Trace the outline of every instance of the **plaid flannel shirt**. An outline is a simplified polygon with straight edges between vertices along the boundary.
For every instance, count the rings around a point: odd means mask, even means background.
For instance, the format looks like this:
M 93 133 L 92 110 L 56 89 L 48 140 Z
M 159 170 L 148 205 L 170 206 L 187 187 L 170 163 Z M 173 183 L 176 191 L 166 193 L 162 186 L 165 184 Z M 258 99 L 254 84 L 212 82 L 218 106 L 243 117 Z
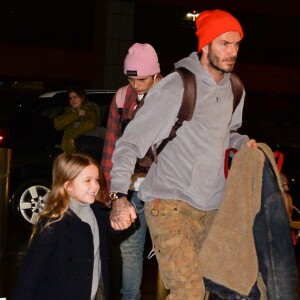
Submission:
M 112 166 L 112 162 L 111 160 L 117 139 L 121 136 L 120 124 L 121 116 L 120 117 L 119 109 L 116 102 L 116 93 L 111 104 L 109 113 L 107 126 L 105 139 L 101 165 L 105 178 L 107 182 L 107 187 L 109 191 L 110 187 L 110 173 Z M 134 89 L 129 85 L 127 89 L 124 104 L 122 110 L 122 119 L 132 119 L 133 114 L 137 101 L 138 96 Z

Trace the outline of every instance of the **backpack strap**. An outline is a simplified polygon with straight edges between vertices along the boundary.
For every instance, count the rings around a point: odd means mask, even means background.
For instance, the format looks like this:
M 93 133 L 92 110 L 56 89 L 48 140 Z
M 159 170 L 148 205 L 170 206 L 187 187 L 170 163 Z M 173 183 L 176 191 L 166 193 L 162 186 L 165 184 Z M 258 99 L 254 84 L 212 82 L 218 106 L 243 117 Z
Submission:
M 184 89 L 184 90 L 181 107 L 178 113 L 178 119 L 182 120 L 182 123 L 184 120 L 189 121 L 191 120 L 194 112 L 196 100 L 196 81 L 194 73 L 193 73 L 189 70 L 183 67 L 180 67 L 175 70 L 180 74 L 180 75 L 183 81 Z
M 230 79 L 232 88 L 233 98 L 233 114 L 241 99 L 243 94 L 244 87 L 242 82 L 239 76 L 235 73 L 231 73 Z
M 116 93 L 116 103 L 118 108 L 123 108 L 125 100 L 127 90 L 129 86 L 129 84 L 125 86 L 118 89 L 118 91 Z
M 178 118 L 171 130 L 169 136 L 162 141 L 158 147 L 154 151 L 154 155 L 155 161 L 157 161 L 157 157 L 159 153 L 163 150 L 167 143 L 172 140 L 176 136 L 176 132 L 182 125 L 184 121 L 189 121 L 192 117 L 194 112 L 196 101 L 196 81 L 194 73 L 183 67 L 180 67 L 175 70 L 179 73 L 182 79 L 183 83 L 184 89 L 181 106 L 177 116 Z

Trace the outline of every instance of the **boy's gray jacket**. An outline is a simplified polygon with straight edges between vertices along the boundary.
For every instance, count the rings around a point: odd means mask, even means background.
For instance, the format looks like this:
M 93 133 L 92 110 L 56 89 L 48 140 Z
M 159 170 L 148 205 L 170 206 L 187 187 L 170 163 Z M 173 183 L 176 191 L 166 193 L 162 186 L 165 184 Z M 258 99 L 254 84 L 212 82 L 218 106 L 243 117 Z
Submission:
M 211 210 L 219 207 L 223 195 L 225 182 L 224 171 L 224 157 L 226 148 L 234 148 L 239 149 L 249 138 L 236 132 L 230 134 L 231 130 L 236 130 L 241 127 L 245 92 L 233 115 L 233 94 L 231 89 L 230 74 L 225 74 L 221 82 L 217 84 L 211 75 L 200 64 L 197 53 L 193 52 L 190 56 L 183 59 L 175 64 L 175 68 L 183 66 L 193 72 L 196 77 L 197 93 L 196 106 L 192 120 L 184 122 L 182 127 L 177 130 L 177 136 L 169 142 L 159 155 L 157 164 L 153 163 L 147 177 L 140 186 L 139 197 L 145 201 L 150 201 L 156 198 L 182 200 L 201 210 Z M 112 158 L 113 166 L 111 173 L 111 191 L 127 193 L 136 161 L 136 157 L 143 158 L 150 146 L 160 142 L 169 135 L 170 131 L 176 120 L 182 99 L 183 91 L 183 83 L 179 74 L 175 71 L 163 79 L 148 92 L 144 105 L 137 113 L 134 119 L 130 122 L 121 138 L 117 142 Z

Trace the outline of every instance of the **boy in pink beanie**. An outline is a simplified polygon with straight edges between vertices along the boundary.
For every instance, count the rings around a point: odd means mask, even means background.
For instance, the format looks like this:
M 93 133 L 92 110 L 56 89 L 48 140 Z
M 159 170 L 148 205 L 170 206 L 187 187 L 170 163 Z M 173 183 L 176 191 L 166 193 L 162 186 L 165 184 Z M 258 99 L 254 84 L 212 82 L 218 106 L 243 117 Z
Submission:
M 143 103 L 143 99 L 146 94 L 161 78 L 159 61 L 155 49 L 149 44 L 134 43 L 129 49 L 124 61 L 124 73 L 127 77 L 129 84 L 119 89 L 115 95 L 112 101 L 109 113 L 102 159 L 101 164 L 108 186 L 110 186 L 110 171 L 112 167 L 111 157 L 114 150 L 116 141 L 123 133 L 127 125 L 132 119 L 137 110 Z M 143 256 L 145 239 L 147 228 L 144 212 L 144 203 L 137 196 L 140 184 L 145 177 L 146 173 L 135 172 L 132 178 L 132 183 L 129 189 L 128 193 L 131 203 L 134 205 L 138 220 L 139 226 L 133 226 L 124 232 L 124 236 L 120 245 L 123 265 L 122 266 L 122 300 L 137 300 L 141 299 L 140 284 L 141 284 L 143 269 Z M 115 203 L 114 201 L 111 206 L 114 207 Z M 123 196 L 118 193 L 118 197 Z
M 154 48 L 150 44 L 144 43 L 146 44 L 135 43 L 129 48 L 128 53 L 125 59 L 124 64 L 124 74 L 128 76 L 133 76 L 146 77 L 155 75 L 160 73 L 160 67 L 157 54 Z

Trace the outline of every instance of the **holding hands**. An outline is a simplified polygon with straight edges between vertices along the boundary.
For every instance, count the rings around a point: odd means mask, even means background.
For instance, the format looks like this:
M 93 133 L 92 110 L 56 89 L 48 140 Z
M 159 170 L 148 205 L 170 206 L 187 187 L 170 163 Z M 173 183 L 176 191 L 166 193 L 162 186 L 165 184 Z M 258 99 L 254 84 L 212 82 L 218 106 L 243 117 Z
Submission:
M 122 230 L 126 229 L 130 227 L 132 223 L 134 223 L 137 217 L 136 213 L 135 208 L 126 198 L 127 197 L 122 197 L 112 202 L 112 208 L 110 216 L 111 226 L 116 230 Z

